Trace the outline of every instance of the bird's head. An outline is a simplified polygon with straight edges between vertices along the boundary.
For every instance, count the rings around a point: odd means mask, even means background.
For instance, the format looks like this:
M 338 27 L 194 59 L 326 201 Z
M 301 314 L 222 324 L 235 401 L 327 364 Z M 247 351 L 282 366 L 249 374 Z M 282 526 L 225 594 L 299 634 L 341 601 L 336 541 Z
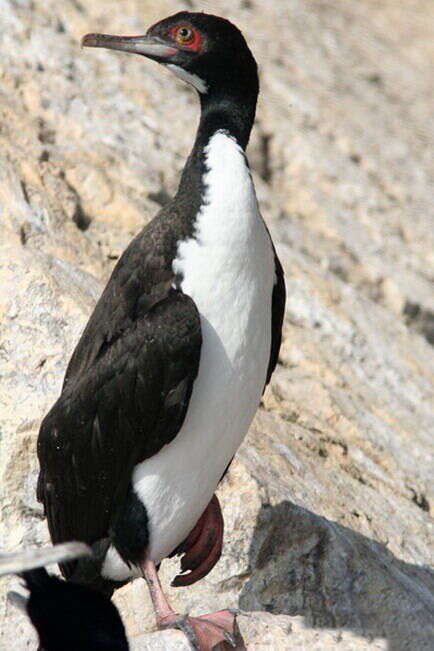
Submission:
M 194 13 L 183 11 L 158 22 L 149 29 L 145 35 L 135 36 L 116 36 L 101 34 L 88 34 L 83 38 L 82 45 L 89 47 L 100 47 L 136 53 L 156 61 L 166 66 L 179 77 L 194 86 L 201 95 L 202 99 L 206 97 L 227 95 L 241 98 L 247 94 L 256 98 L 258 91 L 258 80 L 256 63 L 239 29 L 226 19 L 205 13 Z

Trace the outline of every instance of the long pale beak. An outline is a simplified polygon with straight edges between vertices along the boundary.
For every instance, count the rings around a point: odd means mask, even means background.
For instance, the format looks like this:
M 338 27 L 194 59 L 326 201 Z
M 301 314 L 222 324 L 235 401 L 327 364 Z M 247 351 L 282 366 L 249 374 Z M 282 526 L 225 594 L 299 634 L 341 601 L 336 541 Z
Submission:
M 169 45 L 159 38 L 145 35 L 137 36 L 119 36 L 103 34 L 96 34 L 92 33 L 84 36 L 81 43 L 82 47 L 97 47 L 135 53 L 143 55 L 149 58 L 159 60 L 168 58 L 177 52 L 176 48 Z

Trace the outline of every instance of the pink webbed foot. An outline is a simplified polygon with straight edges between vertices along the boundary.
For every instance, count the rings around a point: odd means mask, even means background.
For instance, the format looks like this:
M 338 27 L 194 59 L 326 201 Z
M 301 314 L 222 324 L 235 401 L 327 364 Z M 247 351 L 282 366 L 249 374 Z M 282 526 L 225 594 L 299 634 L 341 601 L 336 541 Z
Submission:
M 175 587 L 191 585 L 208 574 L 220 558 L 222 549 L 224 525 L 223 518 L 218 498 L 215 494 L 206 509 L 185 541 L 175 550 L 175 554 L 184 554 L 181 560 L 181 568 L 182 574 L 176 576 L 172 583 Z
M 187 637 L 193 648 L 197 651 L 211 651 L 219 644 L 225 642 L 234 647 L 236 646 L 234 631 L 236 611 L 228 610 L 224 610 L 196 617 L 182 616 L 175 613 L 166 616 L 159 621 L 158 625 L 160 629 L 172 628 L 176 628 L 182 631 Z
M 196 617 L 182 616 L 173 611 L 162 589 L 155 563 L 145 558 L 142 567 L 143 576 L 147 583 L 154 608 L 158 628 L 162 629 L 171 628 L 177 628 L 183 631 L 196 651 L 210 651 L 218 644 L 225 642 L 235 646 L 234 630 L 236 610 L 224 610 L 209 614 Z

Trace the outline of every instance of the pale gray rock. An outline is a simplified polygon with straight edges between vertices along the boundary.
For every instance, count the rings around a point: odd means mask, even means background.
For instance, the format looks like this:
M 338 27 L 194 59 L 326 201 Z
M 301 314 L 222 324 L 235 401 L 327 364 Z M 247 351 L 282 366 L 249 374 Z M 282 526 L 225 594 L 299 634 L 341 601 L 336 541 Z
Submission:
M 367 648 L 364 639 L 348 631 L 339 631 L 324 629 L 320 631 L 306 628 L 302 617 L 291 617 L 260 612 L 241 613 L 238 618 L 239 632 L 239 641 L 234 651 L 241 651 L 246 648 L 243 640 L 249 640 L 247 649 L 272 649 L 278 651 L 296 651 L 302 649 L 313 651 L 322 651 L 326 649 L 337 649 L 343 651 L 356 651 Z M 131 639 L 131 651 L 191 651 L 191 647 L 187 642 L 185 637 L 180 632 L 166 632 L 146 634 Z M 381 651 L 387 648 L 386 644 L 383 640 L 371 639 L 369 647 L 372 651 Z
M 261 66 L 262 94 L 249 153 L 262 211 L 277 243 L 286 274 L 288 300 L 281 360 L 248 436 L 219 490 L 226 523 L 224 554 L 209 577 L 188 589 L 168 588 L 169 598 L 178 611 L 199 614 L 226 607 L 240 608 L 238 649 L 389 649 L 393 651 L 428 651 L 434 647 L 433 509 L 434 367 L 434 260 L 432 74 L 434 17 L 430 0 L 414 0 L 410 3 L 333 0 L 296 0 L 292 3 L 219 0 L 199 3 L 192 0 L 185 5 L 228 16 L 243 29 Z M 0 548 L 10 550 L 49 543 L 41 507 L 34 498 L 37 469 L 35 444 L 39 423 L 58 395 L 69 356 L 112 267 L 129 240 L 173 192 L 193 138 L 198 112 L 191 90 L 150 61 L 110 52 L 79 50 L 80 37 L 88 31 L 139 33 L 159 18 L 185 7 L 176 2 L 43 0 L 2 0 L 0 15 L 0 481 Z M 181 632 L 155 633 L 153 615 L 143 581 L 136 581 L 115 594 L 134 649 L 188 649 Z M 20 583 L 12 577 L 1 582 L 0 649 L 35 649 L 35 635 L 28 622 L 4 597 Z M 176 559 L 162 563 L 161 578 L 166 586 L 178 570 Z

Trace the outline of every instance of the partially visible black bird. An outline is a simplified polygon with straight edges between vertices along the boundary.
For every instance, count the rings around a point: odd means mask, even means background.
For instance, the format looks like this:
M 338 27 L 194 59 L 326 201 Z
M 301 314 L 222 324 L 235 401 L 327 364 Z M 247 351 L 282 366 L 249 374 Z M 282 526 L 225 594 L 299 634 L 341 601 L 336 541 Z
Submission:
M 28 552 L 0 556 L 0 574 L 16 573 L 22 578 L 30 594 L 27 600 L 16 593 L 10 593 L 10 600 L 25 609 L 39 636 L 40 651 L 128 651 L 129 647 L 121 618 L 116 608 L 108 597 L 90 588 L 69 582 L 48 574 L 45 568 L 38 566 L 45 563 L 70 561 L 82 556 L 89 554 L 90 550 L 83 544 L 73 543 L 59 546 L 46 550 L 42 549 Z
M 215 490 L 247 432 L 278 359 L 285 300 L 284 275 L 268 231 L 261 216 L 245 151 L 254 120 L 259 86 L 256 62 L 241 32 L 226 19 L 203 13 L 182 12 L 158 22 L 143 36 L 128 37 L 88 34 L 82 45 L 133 52 L 155 60 L 192 85 L 200 96 L 201 116 L 194 146 L 185 166 L 176 195 L 132 241 L 119 260 L 68 365 L 61 395 L 42 423 L 38 443 L 40 467 L 38 498 L 43 501 L 53 543 L 77 538 L 91 545 L 96 559 L 94 565 L 80 561 L 62 564 L 64 576 L 109 593 L 133 577 L 144 576 L 148 584 L 159 627 L 175 626 L 194 632 L 195 644 L 204 651 L 225 640 L 233 641 L 234 613 L 228 610 L 198 617 L 182 617 L 169 608 L 156 571 L 161 560 L 174 553 L 182 553 L 181 574 L 173 584 L 186 586 L 205 576 L 217 562 L 222 549 L 223 521 Z

